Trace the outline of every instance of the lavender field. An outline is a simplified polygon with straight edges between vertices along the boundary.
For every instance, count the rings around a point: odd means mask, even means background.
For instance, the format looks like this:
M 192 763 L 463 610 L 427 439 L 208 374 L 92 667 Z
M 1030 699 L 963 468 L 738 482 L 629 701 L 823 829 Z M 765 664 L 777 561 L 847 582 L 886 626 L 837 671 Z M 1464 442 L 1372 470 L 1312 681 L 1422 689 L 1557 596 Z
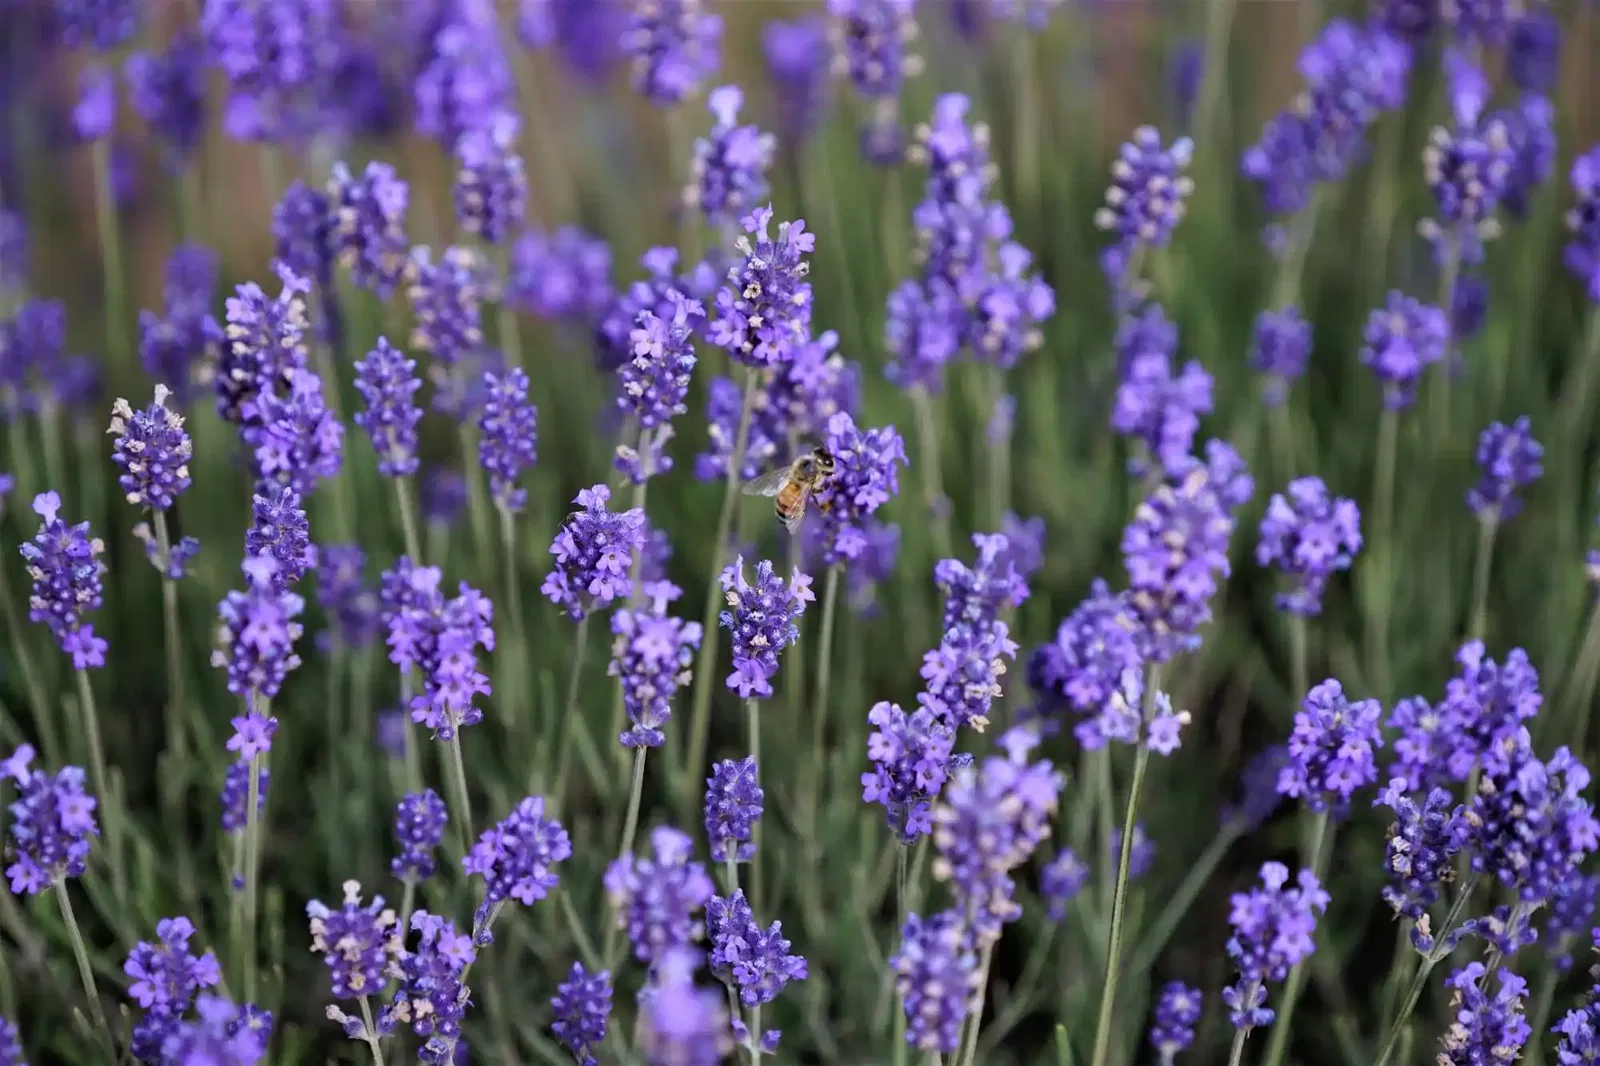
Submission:
M 536 1063 L 587 1066 L 1175 1066 L 1493 1066 L 1600 1062 L 1600 825 L 1591 803 L 1600 623 L 1600 4 L 1569 0 L 0 0 L 0 1066 Z

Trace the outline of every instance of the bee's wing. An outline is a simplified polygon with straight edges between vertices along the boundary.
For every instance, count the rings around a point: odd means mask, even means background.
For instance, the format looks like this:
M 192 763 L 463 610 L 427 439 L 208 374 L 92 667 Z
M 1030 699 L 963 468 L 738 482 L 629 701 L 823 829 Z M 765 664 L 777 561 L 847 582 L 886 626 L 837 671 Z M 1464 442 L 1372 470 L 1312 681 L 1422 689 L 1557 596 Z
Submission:
M 775 497 L 789 477 L 789 468 L 784 466 L 753 479 L 744 484 L 742 491 L 744 495 Z

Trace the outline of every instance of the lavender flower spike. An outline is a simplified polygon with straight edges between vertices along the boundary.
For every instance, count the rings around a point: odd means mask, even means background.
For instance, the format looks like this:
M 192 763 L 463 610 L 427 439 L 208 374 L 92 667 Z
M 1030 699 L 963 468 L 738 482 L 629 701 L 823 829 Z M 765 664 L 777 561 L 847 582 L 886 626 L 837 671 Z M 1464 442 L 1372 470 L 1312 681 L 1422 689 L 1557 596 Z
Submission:
M 1312 954 L 1318 914 L 1326 910 L 1330 897 L 1310 870 L 1300 870 L 1294 887 L 1287 887 L 1291 875 L 1282 863 L 1268 862 L 1261 867 L 1262 887 L 1233 895 L 1229 920 L 1233 930 L 1226 949 L 1240 970 L 1235 984 L 1225 988 L 1222 995 L 1233 1025 L 1239 1030 L 1270 1025 L 1275 1015 L 1266 1005 L 1268 983 L 1280 983 L 1287 978 L 1290 969 Z
M 771 697 L 773 691 L 770 683 L 777 671 L 779 654 L 800 636 L 796 620 L 814 598 L 809 575 L 795 572 L 787 583 L 775 575 L 771 562 L 763 560 L 757 564 L 754 583 L 745 581 L 742 555 L 723 571 L 720 580 L 730 610 L 720 612 L 720 626 L 731 631 L 734 672 L 727 677 L 727 687 L 737 692 L 742 699 Z
M 33 541 L 22 544 L 20 550 L 32 582 L 29 620 L 46 625 L 53 633 L 62 651 L 70 657 L 75 671 L 104 667 L 107 641 L 95 635 L 93 624 L 84 620 L 85 613 L 102 605 L 103 541 L 90 536 L 88 521 L 70 526 L 59 517 L 61 498 L 53 490 L 36 495 L 32 509 L 43 521 Z
M 1453 973 L 1446 983 L 1453 991 L 1450 1003 L 1450 1015 L 1454 1021 L 1441 1037 L 1441 1051 L 1438 1057 L 1438 1066 L 1474 1066 L 1481 1063 L 1514 1062 L 1533 1031 L 1523 1012 L 1523 1001 L 1528 992 L 1527 982 L 1508 968 L 1497 969 L 1498 988 L 1492 997 L 1488 993 L 1488 971 L 1482 962 L 1472 962 Z
M 544 798 L 540 797 L 524 798 L 495 828 L 483 832 L 462 863 L 467 873 L 484 879 L 484 904 L 490 906 L 512 900 L 528 906 L 546 897 L 559 883 L 554 867 L 572 856 L 572 847 L 568 833 L 558 820 L 546 815 Z
M 1522 502 L 1517 493 L 1537 480 L 1543 473 L 1542 460 L 1543 448 L 1531 435 L 1529 419 L 1524 415 L 1509 426 L 1499 422 L 1491 423 L 1480 435 L 1477 453 L 1480 481 L 1467 495 L 1468 505 L 1481 519 L 1498 523 L 1514 516 L 1521 510 Z
M 177 1031 L 200 991 L 220 985 L 222 975 L 217 958 L 210 950 L 198 956 L 188 947 L 196 928 L 187 917 L 162 918 L 156 925 L 157 940 L 141 941 L 132 949 L 122 969 L 130 981 L 129 994 L 143 1012 L 133 1026 L 129 1051 L 141 1063 L 162 1063 L 161 1052 L 165 1040 Z M 0 1063 L 7 1060 L 0 1052 Z
M 660 747 L 666 738 L 662 728 L 671 717 L 672 699 L 692 678 L 693 649 L 699 648 L 703 633 L 701 623 L 683 621 L 667 614 L 667 605 L 681 594 L 681 590 L 666 581 L 645 582 L 643 603 L 639 609 L 621 608 L 612 615 L 612 630 L 615 637 L 608 675 L 619 677 L 625 706 L 631 727 L 619 736 L 619 743 L 629 748 Z
M 1321 813 L 1332 806 L 1342 810 L 1355 790 L 1376 781 L 1378 773 L 1373 750 L 1382 746 L 1381 706 L 1376 699 L 1348 701 L 1339 682 L 1331 679 L 1314 686 L 1306 696 L 1289 741 L 1289 761 L 1279 773 L 1278 790 L 1284 795 L 1303 799 L 1310 810 Z
M 371 160 L 358 180 L 343 163 L 335 165 L 328 186 L 328 194 L 333 205 L 334 230 L 333 236 L 340 260 L 350 270 L 353 283 L 372 292 L 386 302 L 402 278 L 406 266 L 409 243 L 405 230 L 405 219 L 409 198 L 409 189 L 391 165 Z
M 529 379 L 520 367 L 512 367 L 503 374 L 488 373 L 484 374 L 485 400 L 478 424 L 480 434 L 479 459 L 488 475 L 490 491 L 496 505 L 508 513 L 520 513 L 526 501 L 526 491 L 518 486 L 518 480 L 525 469 L 533 465 L 537 457 L 537 411 L 528 398 Z
M 712 90 L 708 98 L 708 107 L 716 121 L 709 135 L 695 141 L 689 184 L 684 193 L 685 206 L 699 208 L 713 227 L 720 227 L 740 218 L 753 209 L 768 193 L 766 173 L 772 162 L 776 147 L 775 138 L 752 125 L 739 125 L 738 119 L 743 103 L 743 92 L 735 85 L 725 85 Z
M 1276 595 L 1277 607 L 1292 614 L 1313 617 L 1321 613 L 1323 595 L 1332 573 L 1348 569 L 1363 543 L 1360 528 L 1360 510 L 1352 499 L 1331 497 L 1321 478 L 1305 477 L 1291 481 L 1285 494 L 1273 494 L 1260 526 L 1261 539 L 1256 550 L 1257 562 L 1263 566 L 1274 566 L 1295 580 L 1293 591 Z
M 1386 307 L 1372 312 L 1366 326 L 1360 358 L 1363 365 L 1369 366 L 1384 388 L 1384 406 L 1392 411 L 1407 408 L 1414 402 L 1421 376 L 1428 366 L 1442 361 L 1448 353 L 1450 329 L 1447 314 L 1440 309 L 1395 291 L 1390 293 Z
M 85 872 L 91 837 L 100 835 L 94 812 L 98 801 L 84 792 L 85 774 L 81 768 L 67 766 L 53 775 L 31 767 L 35 751 L 25 743 L 0 763 L 0 781 L 14 780 L 19 796 L 9 807 L 12 818 L 10 837 L 6 851 L 13 861 L 5 870 L 13 894 L 38 895 L 65 879 L 81 876 Z
M 212 652 L 212 666 L 226 668 L 228 691 L 247 699 L 275 697 L 288 674 L 302 662 L 293 647 L 304 629 L 297 619 L 304 607 L 303 598 L 274 586 L 278 563 L 269 555 L 252 555 L 241 564 L 249 585 L 245 592 L 231 591 L 218 607 L 219 620 L 216 649 Z
M 354 414 L 355 423 L 367 432 L 379 457 L 378 469 L 385 477 L 403 477 L 415 474 L 419 466 L 417 425 L 423 414 L 414 397 L 422 383 L 415 373 L 416 363 L 380 336 L 374 349 L 362 360 L 355 363 L 355 387 L 365 402 L 367 410 Z
M 907 1017 L 906 1041 L 915 1049 L 943 1054 L 954 1054 L 972 997 L 978 990 L 977 959 L 967 941 L 960 911 L 952 909 L 923 918 L 915 914 L 908 915 L 901 933 L 900 949 L 890 960 Z
M 172 393 L 163 385 L 156 385 L 152 405 L 136 413 L 125 399 L 116 400 L 108 433 L 114 437 L 113 459 L 124 471 L 118 482 L 129 504 L 159 512 L 169 511 L 176 498 L 191 484 L 187 464 L 192 454 L 192 443 L 185 429 L 183 416 L 165 405 Z
M 573 1054 L 579 1066 L 600 1066 L 593 1052 L 604 1043 L 612 1006 L 612 986 L 609 970 L 591 975 L 580 962 L 574 962 L 566 980 L 560 984 L 551 1002 L 554 1019 L 551 1030 L 556 1039 Z
M 812 288 L 805 280 L 810 264 L 801 257 L 815 250 L 815 235 L 806 230 L 804 220 L 780 223 L 776 239 L 769 234 L 773 212 L 770 205 L 756 209 L 740 221 L 747 234 L 739 237 L 735 246 L 744 258 L 728 272 L 727 283 L 716 293 L 715 317 L 707 327 L 710 342 L 726 349 L 731 359 L 757 369 L 776 367 L 792 358 L 794 349 L 809 339 L 811 324 Z
M 541 585 L 541 591 L 552 602 L 563 608 L 571 619 L 583 620 L 588 614 L 630 594 L 632 584 L 629 574 L 632 555 L 644 539 L 644 515 L 638 508 L 619 513 L 608 510 L 610 488 L 602 483 L 580 491 L 575 501 L 581 509 L 570 514 L 549 548 L 557 563 Z
M 853 561 L 865 555 L 869 545 L 866 533 L 867 519 L 899 492 L 899 467 L 909 465 L 903 438 L 893 426 L 861 430 L 847 411 L 833 414 L 827 422 L 825 444 L 836 460 L 836 471 L 816 495 L 823 532 L 823 562 L 829 566 Z
M 1130 140 L 1124 144 L 1112 169 L 1112 183 L 1107 189 L 1105 204 L 1095 215 L 1096 226 L 1113 234 L 1114 243 L 1103 255 L 1102 266 L 1119 288 L 1132 279 L 1124 277 L 1142 250 L 1166 246 L 1185 212 L 1185 202 L 1193 189 L 1193 181 L 1184 174 L 1193 153 L 1193 143 L 1186 137 L 1177 138 L 1170 146 L 1163 146 L 1158 130 L 1144 125 L 1135 130 Z
M 660 964 L 671 952 L 689 947 L 702 931 L 696 915 L 714 895 L 713 885 L 703 866 L 692 858 L 694 842 L 685 834 L 668 826 L 658 826 L 651 832 L 651 857 L 642 858 L 630 853 L 613 860 L 604 875 L 604 886 L 611 899 L 619 928 L 626 929 L 637 960 L 649 964 Z
M 706 12 L 703 0 L 632 0 L 633 12 L 629 25 L 622 38 L 622 49 L 633 58 L 633 82 L 636 89 L 658 106 L 673 106 L 696 92 L 703 81 L 718 69 L 723 28 L 722 16 Z
M 738 760 L 724 760 L 713 765 L 711 777 L 707 779 L 705 798 L 705 829 L 711 844 L 711 856 L 714 862 L 748 862 L 754 858 L 756 849 L 752 838 L 755 825 L 762 816 L 764 795 L 759 783 L 757 765 L 753 756 Z
M 1177 1055 L 1192 1045 L 1202 1010 L 1202 997 L 1200 991 L 1179 981 L 1172 981 L 1166 985 L 1156 1006 L 1154 1019 L 1149 1035 L 1150 1044 L 1155 1048 L 1163 1066 L 1171 1066 Z
M 1570 238 L 1563 251 L 1563 262 L 1569 272 L 1585 285 L 1586 295 L 1591 303 L 1600 304 L 1600 146 L 1596 146 L 1575 159 L 1570 170 L 1570 182 L 1573 193 L 1573 205 L 1568 211 L 1565 219 Z

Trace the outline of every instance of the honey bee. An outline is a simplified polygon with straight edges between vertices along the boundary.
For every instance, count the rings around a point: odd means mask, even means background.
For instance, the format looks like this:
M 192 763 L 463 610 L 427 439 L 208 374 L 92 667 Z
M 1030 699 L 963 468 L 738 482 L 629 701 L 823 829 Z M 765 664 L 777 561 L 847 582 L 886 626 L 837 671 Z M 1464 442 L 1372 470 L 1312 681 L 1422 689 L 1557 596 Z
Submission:
M 836 470 L 836 458 L 825 449 L 818 447 L 796 459 L 790 464 L 749 481 L 743 488 L 744 495 L 767 496 L 775 497 L 775 512 L 779 520 L 791 534 L 797 534 L 805 516 L 809 499 Z

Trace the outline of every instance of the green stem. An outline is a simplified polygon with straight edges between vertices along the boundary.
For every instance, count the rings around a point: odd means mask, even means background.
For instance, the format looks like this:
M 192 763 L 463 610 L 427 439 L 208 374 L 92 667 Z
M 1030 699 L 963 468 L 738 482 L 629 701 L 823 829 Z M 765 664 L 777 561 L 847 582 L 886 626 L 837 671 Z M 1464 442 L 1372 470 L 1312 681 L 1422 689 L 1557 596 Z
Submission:
M 1303 960 L 1291 968 L 1279 1007 L 1270 1032 L 1268 1049 L 1264 1062 L 1269 1066 L 1278 1066 L 1283 1062 L 1292 1028 L 1293 1013 L 1307 977 L 1307 962 Z M 1313 823 L 1310 840 L 1306 848 L 1306 858 L 1319 883 L 1325 883 L 1327 858 L 1331 853 L 1330 811 L 1323 811 L 1317 815 Z
M 164 640 L 169 691 L 167 732 L 169 749 L 175 768 L 185 767 L 187 763 L 183 676 L 181 661 L 181 633 L 177 584 L 170 575 L 171 544 L 165 512 L 157 510 L 152 517 L 161 568 Z
M 59 765 L 63 760 L 53 717 L 27 641 L 27 633 L 22 625 L 12 600 L 6 575 L 8 567 L 0 566 L 0 610 L 3 614 L 14 655 L 26 689 L 35 727 L 50 765 Z
M 762 1009 L 759 1003 L 750 1009 L 749 1038 L 747 1048 L 752 1063 L 757 1063 L 761 1055 L 760 1045 L 761 1035 L 761 1021 Z
M 817 809 L 829 753 L 825 746 L 825 729 L 828 716 L 830 695 L 833 633 L 841 571 L 842 567 L 836 564 L 829 568 L 823 595 L 814 703 L 810 710 L 813 725 L 812 754 L 807 793 L 807 809 L 803 814 L 809 827 L 814 831 L 820 814 Z
M 462 472 L 467 484 L 469 520 L 477 559 L 487 560 L 491 558 L 491 531 L 490 504 L 479 468 L 477 430 L 474 422 L 469 420 L 462 423 L 459 429 L 460 446 L 462 455 Z
M 508 717 L 513 730 L 517 728 L 528 705 L 526 679 L 526 657 L 528 648 L 515 544 L 515 517 L 508 508 L 498 506 L 500 538 L 503 558 L 504 579 L 510 626 L 510 646 L 502 644 L 499 649 L 507 684 L 506 702 L 513 711 Z
M 685 820 L 691 816 L 697 782 L 701 775 L 708 738 L 711 698 L 718 681 L 714 675 L 720 636 L 718 621 L 722 598 L 720 578 L 727 552 L 727 544 L 739 491 L 740 478 L 759 381 L 758 372 L 749 369 L 733 451 L 729 458 L 723 503 L 719 516 L 707 584 L 701 643 L 695 666 L 693 701 L 689 726 L 689 743 L 683 772 L 678 780 L 679 802 Z
M 410 497 L 409 479 L 402 477 L 392 479 L 395 493 L 397 509 L 401 523 L 406 554 L 416 566 L 421 566 L 424 562 L 423 553 L 417 527 L 417 521 Z
M 978 986 L 976 998 L 970 1010 L 964 1027 L 965 1039 L 964 1046 L 953 1061 L 953 1066 L 973 1066 L 976 1057 L 988 982 L 988 977 L 993 955 L 994 941 L 986 942 L 981 950 L 978 974 Z
M 1199 95 L 1193 127 L 1195 144 L 1212 144 L 1211 126 L 1225 88 L 1226 57 L 1235 5 L 1233 0 L 1210 0 L 1207 12 L 1205 46 Z
M 1528 1016 L 1533 1033 L 1540 1034 L 1549 1031 L 1548 1023 L 1560 975 L 1553 967 L 1547 969 L 1540 982 L 1535 998 L 1533 1010 Z M 1530 1042 L 1528 1062 L 1528 1066 L 1542 1066 L 1543 1058 L 1542 1040 L 1536 1039 Z
M 1097 854 L 1103 856 L 1110 853 L 1115 835 L 1115 795 L 1110 744 L 1088 754 L 1091 758 L 1095 793 L 1094 806 L 1097 816 L 1099 835 L 1099 849 Z M 1116 879 L 1115 871 L 1107 865 L 1095 863 L 1101 869 L 1099 907 L 1101 917 L 1108 917 L 1112 909 Z
M 258 811 L 260 799 L 260 754 L 252 757 L 249 764 L 246 802 L 244 914 L 243 945 L 243 972 L 241 979 L 245 999 L 252 1002 L 256 1000 L 257 974 L 257 950 L 259 851 L 260 819 Z
M 1170 897 L 1141 942 L 1137 944 L 1130 958 L 1128 973 L 1131 979 L 1143 976 L 1154 964 L 1222 859 L 1240 835 L 1242 827 L 1233 821 L 1224 826 L 1194 863 L 1177 889 Z
M 559 737 L 555 774 L 551 786 L 551 801 L 559 809 L 564 793 L 574 735 L 577 728 L 576 719 L 583 667 L 587 654 L 588 634 L 591 614 L 586 615 L 578 622 L 572 663 L 562 721 L 559 726 Z
M 1581 445 L 1576 436 L 1589 424 L 1586 420 L 1591 408 L 1590 397 L 1595 385 L 1595 379 L 1600 370 L 1600 304 L 1589 313 L 1587 327 L 1584 334 L 1583 348 L 1576 371 L 1576 381 L 1568 388 L 1564 388 L 1560 412 L 1561 438 L 1565 443 L 1569 455 Z
M 116 1062 L 115 1042 L 103 1008 L 86 945 L 76 918 L 65 878 L 57 877 L 54 886 L 55 892 L 72 947 L 80 978 L 88 1003 L 91 1016 L 109 1061 Z
M 80 708 L 87 742 L 90 750 L 91 770 L 106 828 L 115 897 L 126 913 L 129 905 L 126 878 L 123 866 L 123 812 L 119 796 L 113 796 L 109 788 L 109 778 L 99 726 L 97 707 L 88 670 L 75 670 Z
M 1385 1032 L 1393 1021 L 1400 994 L 1409 979 L 1417 957 L 1410 944 L 1409 935 L 1414 923 L 1407 921 L 1398 922 L 1393 958 L 1389 974 L 1386 979 L 1381 1001 L 1380 1030 Z
M 988 422 L 984 434 L 987 451 L 989 494 L 989 528 L 998 531 L 1002 525 L 1004 513 L 1008 506 L 1010 483 L 1010 447 L 1013 431 L 1011 426 L 997 427 L 995 423 L 999 406 L 1005 398 L 1005 374 L 999 367 L 990 367 L 989 372 L 989 400 Z M 1005 428 L 1003 438 L 996 440 L 996 428 Z
M 1447 247 L 1441 270 L 1439 297 L 1439 307 L 1444 312 L 1446 329 L 1445 344 L 1446 365 L 1437 369 L 1431 393 L 1432 437 L 1435 442 L 1442 441 L 1450 430 L 1451 383 L 1452 377 L 1448 363 L 1454 358 L 1453 313 L 1455 293 L 1460 271 L 1460 259 L 1457 240 L 1447 237 Z
M 1309 690 L 1309 674 L 1307 644 L 1307 629 L 1305 617 L 1296 613 L 1290 615 L 1288 619 L 1290 633 L 1293 698 L 1297 704 L 1303 700 Z
M 638 439 L 637 450 L 643 476 L 634 487 L 632 508 L 644 515 L 646 508 L 648 481 L 653 471 L 647 461 L 653 443 L 651 430 L 641 429 Z M 644 599 L 642 574 L 646 543 L 642 539 L 632 556 L 630 567 L 630 593 L 628 603 L 630 610 L 638 610 Z M 610 736 L 615 737 L 622 735 L 626 724 L 626 701 L 621 684 L 615 687 Z M 625 765 L 626 759 L 626 749 L 619 745 L 618 754 Z
M 1149 747 L 1141 743 L 1137 748 L 1125 817 L 1112 904 L 1103 987 L 1100 1001 L 1091 1066 L 1106 1066 L 1110 1051 L 1115 1000 L 1121 959 L 1121 941 L 1125 918 L 1129 872 L 1137 822 L 1138 807 L 1149 758 Z M 1148 722 L 1152 714 L 1159 688 L 1161 671 L 1159 665 L 1151 664 L 1147 669 L 1141 721 Z
M 1596 680 L 1600 675 L 1600 600 L 1597 600 L 1591 614 L 1577 658 L 1565 684 L 1563 716 L 1576 720 L 1571 749 L 1581 757 L 1585 750 L 1586 736 L 1590 718 L 1589 709 L 1593 702 Z
M 408 875 L 405 880 L 398 928 L 404 937 L 409 931 L 409 923 L 411 915 L 414 909 L 417 884 L 415 878 Z
M 902 937 L 909 909 L 908 848 L 904 843 L 896 841 L 893 845 L 896 849 L 896 879 L 897 923 L 894 935 L 897 939 Z M 895 1005 L 892 1026 L 892 1066 L 905 1066 L 909 1048 L 906 1038 L 906 1021 L 903 995 L 896 982 Z
M 644 776 L 648 747 L 641 745 L 634 750 L 628 805 L 617 856 L 621 858 L 631 853 L 635 842 L 643 790 Z M 614 965 L 620 931 L 620 924 L 614 918 L 607 926 L 602 957 L 608 967 Z
M 1447 953 L 1442 951 L 1477 883 L 1477 874 L 1472 874 L 1463 881 L 1459 892 L 1435 940 L 1435 948 L 1424 957 L 1412 982 L 1400 1011 L 1387 1032 L 1383 1046 L 1373 1066 L 1387 1066 L 1399 1044 L 1407 1023 L 1415 1009 L 1431 971 Z
M 1229 1058 L 1229 1066 L 1242 1066 L 1245 1045 L 1251 1031 L 1250 1027 L 1235 1028 Z M 1252 987 L 1245 1001 L 1247 1002 L 1254 994 L 1254 987 Z
M 472 836 L 472 816 L 463 758 L 459 727 L 453 730 L 448 743 L 450 754 L 450 774 L 454 805 L 458 814 L 457 822 L 458 838 L 462 854 L 466 855 L 470 851 Z
M 125 310 L 125 277 L 120 229 L 115 204 L 110 161 L 111 144 L 109 138 L 102 138 L 94 142 L 92 152 L 96 199 L 96 221 L 99 238 L 104 282 L 106 349 L 114 365 L 122 365 L 128 354 L 128 327 Z
M 1474 570 L 1468 640 L 1480 640 L 1484 637 L 1487 623 L 1487 602 L 1493 550 L 1498 526 L 1498 516 L 1491 514 L 1480 518 Z
M 1398 440 L 1398 411 L 1386 405 L 1380 417 L 1375 471 L 1373 537 L 1376 547 L 1376 558 L 1371 561 L 1375 572 L 1372 601 L 1367 606 L 1367 641 L 1372 673 L 1380 698 L 1389 699 L 1388 617 L 1392 598 L 1393 514 L 1393 499 Z
M 747 733 L 750 755 L 755 767 L 756 782 L 759 786 L 761 769 L 761 742 L 760 701 L 756 699 L 746 700 Z M 761 911 L 763 889 L 761 836 L 762 820 L 757 818 L 752 831 L 752 842 L 754 849 L 754 857 L 751 861 L 751 905 L 759 915 Z
M 941 470 L 937 424 L 930 397 L 924 387 L 919 385 L 910 390 L 918 436 L 918 465 L 923 499 L 933 531 L 935 549 L 941 559 L 949 557 L 952 551 L 949 505 L 945 497 Z
M 368 997 L 362 996 L 359 1001 L 366 1034 L 366 1042 L 370 1049 L 374 1066 L 384 1066 L 384 1058 Z

